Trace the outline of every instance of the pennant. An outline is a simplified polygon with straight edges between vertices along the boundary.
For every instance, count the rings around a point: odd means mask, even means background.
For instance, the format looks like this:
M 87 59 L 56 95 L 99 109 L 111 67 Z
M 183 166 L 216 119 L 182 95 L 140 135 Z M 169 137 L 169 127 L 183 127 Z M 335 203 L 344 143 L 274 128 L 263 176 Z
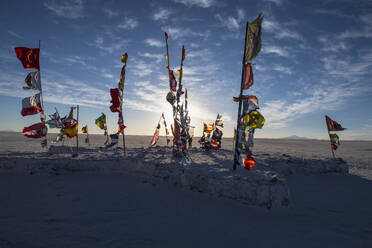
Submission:
M 34 71 L 36 72 L 31 72 L 26 76 L 25 81 L 25 82 L 27 86 L 24 86 L 23 89 L 27 90 L 31 89 L 33 90 L 37 90 L 41 91 L 41 86 L 40 71 Z
M 262 13 L 260 13 L 258 17 L 251 23 L 247 25 L 246 36 L 247 34 L 246 41 L 246 49 L 244 53 L 244 57 L 245 65 L 250 60 L 251 60 L 257 56 L 261 49 L 261 26 L 263 19 Z
M 327 124 L 328 131 L 342 131 L 346 129 L 347 128 L 343 128 L 340 124 L 335 121 L 334 121 L 326 115 L 325 117 L 326 121 L 326 126 Z
M 22 132 L 24 135 L 25 136 L 29 138 L 41 138 L 46 136 L 47 134 L 48 129 L 46 125 L 43 123 L 37 123 L 27 127 L 25 127 Z
M 106 128 L 106 117 L 104 113 L 102 113 L 102 115 L 95 120 L 95 123 L 99 128 L 104 129 Z
M 40 93 L 37 94 L 30 97 L 24 98 L 22 101 L 22 106 L 21 115 L 24 116 L 33 115 L 42 112 L 42 108 L 40 98 Z
M 110 89 L 110 93 L 112 100 L 109 102 L 113 104 L 110 107 L 111 112 L 119 112 L 120 114 L 120 92 L 118 88 L 114 88 L 116 89 Z
M 174 74 L 173 70 L 169 70 L 169 74 L 170 86 L 170 90 L 172 91 L 176 91 L 177 89 L 177 82 L 175 77 Z
M 243 90 L 247 90 L 248 89 L 252 86 L 254 82 L 253 78 L 253 74 L 252 67 L 250 63 L 246 63 L 248 64 L 243 65 L 243 83 Z
M 157 127 L 154 134 L 150 144 L 150 148 L 151 147 L 155 146 L 157 142 L 159 139 L 159 137 L 160 127 Z
M 69 138 L 70 138 L 74 137 L 78 135 L 78 125 L 76 121 L 73 125 L 66 127 L 65 127 L 61 129 L 62 133 L 68 137 Z
M 182 48 L 182 62 L 183 62 L 187 55 L 186 51 L 185 50 L 184 45 Z
M 204 132 L 209 134 L 210 133 L 212 132 L 214 128 L 213 124 L 207 123 L 203 123 L 204 127 Z
M 17 57 L 21 62 L 25 70 L 26 69 L 33 69 L 40 70 L 39 60 L 40 50 L 39 48 L 32 48 L 32 49 L 24 47 L 17 47 L 16 46 L 15 51 Z
M 82 128 L 82 133 L 88 133 L 88 126 L 87 125 L 83 127 Z

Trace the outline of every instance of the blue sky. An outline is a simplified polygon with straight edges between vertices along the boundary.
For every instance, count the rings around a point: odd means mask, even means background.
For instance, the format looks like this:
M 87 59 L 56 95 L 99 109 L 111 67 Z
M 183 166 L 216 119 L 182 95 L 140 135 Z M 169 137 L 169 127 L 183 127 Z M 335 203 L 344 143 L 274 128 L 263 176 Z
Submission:
M 372 140 L 372 44 L 372 2 L 368 0 L 306 1 L 275 0 L 239 1 L 205 0 L 123 1 L 74 0 L 58 1 L 5 1 L 0 2 L 0 98 L 1 130 L 19 130 L 38 121 L 38 116 L 21 117 L 21 98 L 33 94 L 22 89 L 27 72 L 15 56 L 14 46 L 36 47 L 41 39 L 41 73 L 46 113 L 51 114 L 56 106 L 62 115 L 67 114 L 70 105 L 81 104 L 80 124 L 89 124 L 90 133 L 102 133 L 93 123 L 101 112 L 107 113 L 110 131 L 116 129 L 117 116 L 109 111 L 109 89 L 117 86 L 121 68 L 120 56 L 126 51 L 129 56 L 125 92 L 124 116 L 128 134 L 152 134 L 161 112 L 165 112 L 170 125 L 171 107 L 165 99 L 169 86 L 165 61 L 164 30 L 169 34 L 170 66 L 176 70 L 179 66 L 183 44 L 188 54 L 184 64 L 184 86 L 189 90 L 189 102 L 192 124 L 196 126 L 196 134 L 201 134 L 202 121 L 213 121 L 218 113 L 222 113 L 225 121 L 224 136 L 232 136 L 237 114 L 237 105 L 231 98 L 238 95 L 241 75 L 241 62 L 244 44 L 245 21 L 254 21 L 260 11 L 264 13 L 261 54 L 253 61 L 255 83 L 245 94 L 255 94 L 259 99 L 261 110 L 267 121 L 263 129 L 256 132 L 256 137 L 275 138 L 293 135 L 326 139 L 327 135 L 324 117 L 325 113 L 349 129 L 340 133 L 341 139 L 363 139 Z

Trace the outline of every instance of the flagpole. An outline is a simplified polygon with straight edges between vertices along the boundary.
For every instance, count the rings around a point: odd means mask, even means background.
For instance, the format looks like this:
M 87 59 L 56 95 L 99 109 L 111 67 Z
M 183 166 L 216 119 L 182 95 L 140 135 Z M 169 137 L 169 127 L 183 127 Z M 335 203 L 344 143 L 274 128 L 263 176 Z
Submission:
M 79 145 L 78 147 L 78 141 L 79 125 L 79 105 L 77 105 L 77 125 L 76 123 L 77 127 L 76 142 L 76 152 L 73 156 L 75 157 L 78 156 L 79 152 L 78 154 Z
M 88 125 L 86 126 L 87 128 L 87 133 L 88 145 L 90 148 L 90 142 L 88 130 Z
M 126 59 L 124 66 L 124 71 L 123 80 L 123 87 L 119 87 L 119 88 L 121 92 L 120 110 L 120 114 L 122 122 L 122 125 L 124 125 L 123 110 L 122 111 L 124 92 L 124 85 L 126 73 L 127 64 L 127 60 Z M 123 138 L 123 157 L 125 158 L 127 155 L 126 151 L 125 136 L 125 129 L 124 129 L 122 130 L 121 130 Z M 119 128 L 120 130 L 120 125 Z
M 44 104 L 43 99 L 42 86 L 41 77 L 40 79 L 40 97 L 42 109 L 41 114 L 41 118 L 40 118 L 43 124 L 45 125 L 45 117 L 46 119 L 44 112 Z M 41 53 L 41 49 L 40 51 L 41 45 L 41 40 L 39 40 L 38 43 L 39 50 L 39 54 Z M 45 140 L 46 142 L 47 140 L 47 135 L 46 133 Z M 39 74 L 40 72 L 40 62 L 39 63 Z M 40 56 L 39 55 L 39 59 L 40 61 Z M 40 75 L 38 76 L 42 77 Z
M 335 156 L 334 151 L 332 147 L 332 143 L 330 135 L 330 133 L 328 130 L 328 135 L 330 139 L 330 144 L 333 157 L 334 160 L 335 158 Z
M 242 61 L 242 65 L 241 84 L 239 98 L 238 116 L 237 120 L 236 137 L 235 144 L 234 155 L 233 170 L 236 170 L 237 159 L 238 159 L 236 155 L 238 144 L 239 137 L 238 136 L 240 124 L 240 120 L 242 104 L 243 82 L 244 84 L 244 67 L 243 67 L 245 60 L 245 55 L 247 43 L 247 40 L 248 22 L 246 22 L 246 31 L 244 49 Z

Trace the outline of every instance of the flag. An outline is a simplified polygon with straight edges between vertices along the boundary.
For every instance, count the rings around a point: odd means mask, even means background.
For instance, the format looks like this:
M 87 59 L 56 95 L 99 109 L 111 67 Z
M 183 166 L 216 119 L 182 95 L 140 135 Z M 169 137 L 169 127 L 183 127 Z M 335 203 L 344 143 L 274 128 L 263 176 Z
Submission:
M 85 143 L 88 143 L 89 145 L 89 139 L 88 135 L 85 139 Z
M 88 126 L 87 125 L 83 127 L 82 128 L 82 133 L 88 133 Z
M 41 138 L 46 136 L 48 131 L 47 126 L 43 123 L 37 123 L 27 127 L 25 127 L 22 132 L 24 135 L 25 136 L 29 138 Z
M 109 102 L 113 104 L 110 106 L 110 110 L 113 112 L 120 112 L 120 93 L 118 88 L 114 88 L 116 89 L 110 89 L 110 93 L 112 100 Z
M 170 86 L 170 90 L 175 91 L 177 90 L 177 82 L 175 77 L 174 74 L 173 70 L 169 70 L 169 74 Z
M 182 61 L 184 61 L 185 57 L 186 59 L 187 54 L 183 45 L 182 50 Z
M 243 115 L 249 114 L 249 113 L 258 109 L 259 109 L 258 103 L 258 99 L 254 96 L 246 96 L 248 97 L 247 99 L 249 100 L 244 100 L 243 103 Z
M 249 60 L 251 60 L 257 56 L 261 49 L 261 26 L 263 19 L 262 13 L 260 13 L 258 17 L 251 23 L 247 25 L 246 36 L 247 34 L 246 41 L 246 49 L 244 53 L 244 60 L 246 64 Z
M 346 129 L 347 128 L 343 128 L 340 124 L 335 121 L 334 121 L 326 115 L 325 117 L 326 121 L 326 126 L 327 124 L 328 131 L 342 131 Z
M 207 123 L 203 123 L 204 125 L 204 132 L 207 133 L 211 133 L 212 132 L 214 127 L 213 124 Z
M 177 72 L 179 83 L 182 79 L 182 70 L 180 69 L 178 69 Z
M 126 53 L 122 55 L 121 58 L 121 62 L 125 64 L 127 63 L 128 58 L 128 54 Z
M 249 89 L 253 84 L 254 83 L 253 78 L 253 74 L 252 67 L 250 63 L 246 63 L 248 64 L 243 65 L 243 74 L 244 72 L 243 79 L 243 90 Z
M 27 86 L 25 86 L 22 88 L 26 90 L 30 89 L 37 90 L 41 91 L 41 86 L 40 71 L 34 71 L 36 72 L 31 72 L 26 76 L 25 81 L 25 82 Z
M 105 129 L 106 127 L 106 117 L 104 113 L 102 113 L 102 115 L 95 120 L 95 124 L 102 129 Z
M 61 129 L 62 133 L 68 137 L 70 138 L 74 137 L 78 135 L 78 125 L 76 121 L 75 122 L 75 123 L 70 126 L 65 127 Z
M 243 118 L 244 124 L 249 127 L 256 128 L 262 128 L 265 122 L 265 121 L 264 117 L 260 114 L 261 113 L 257 111 L 253 111 L 248 114 L 246 114 Z
M 165 37 L 167 43 L 168 41 L 168 36 L 167 32 L 165 32 Z
M 40 70 L 39 60 L 40 50 L 39 48 L 32 48 L 32 49 L 24 47 L 16 47 L 15 50 L 16 55 L 23 65 L 24 69 L 35 69 Z
M 62 128 L 63 125 L 59 114 L 57 110 L 54 114 L 48 116 L 51 118 L 45 123 L 49 125 L 49 128 Z
M 218 140 L 216 141 L 221 141 L 221 140 L 223 133 L 220 129 L 216 128 L 213 133 L 212 138 L 213 139 Z
M 172 106 L 175 102 L 176 100 L 176 98 L 173 92 L 171 91 L 167 94 L 166 99 Z
M 241 98 L 242 101 L 246 101 L 251 100 L 255 102 L 257 106 L 258 104 L 258 100 L 256 96 L 252 95 L 242 95 Z M 239 102 L 240 98 L 241 97 L 233 97 L 233 101 L 235 102 Z
M 150 146 L 151 147 L 155 146 L 159 138 L 159 135 L 160 129 L 158 128 L 157 127 L 154 133 L 153 137 L 151 141 Z
M 118 144 L 119 135 L 117 134 L 110 134 L 111 143 L 110 143 L 109 147 L 113 146 Z
M 330 141 L 332 145 L 338 145 L 340 144 L 339 140 L 339 136 L 336 134 L 329 134 L 330 138 Z
M 33 115 L 41 112 L 42 110 L 42 108 L 40 98 L 40 93 L 37 94 L 30 97 L 24 98 L 22 101 L 22 106 L 21 115 L 24 116 Z

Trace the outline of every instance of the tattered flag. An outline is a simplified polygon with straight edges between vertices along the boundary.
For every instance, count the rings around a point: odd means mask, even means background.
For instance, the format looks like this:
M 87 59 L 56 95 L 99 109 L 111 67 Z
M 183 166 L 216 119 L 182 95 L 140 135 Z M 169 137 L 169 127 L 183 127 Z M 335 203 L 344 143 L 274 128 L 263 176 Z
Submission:
M 32 49 L 24 47 L 16 47 L 15 50 L 16 55 L 19 60 L 20 60 L 22 64 L 25 69 L 35 69 L 40 70 L 39 60 L 40 50 L 39 48 L 32 48 Z

